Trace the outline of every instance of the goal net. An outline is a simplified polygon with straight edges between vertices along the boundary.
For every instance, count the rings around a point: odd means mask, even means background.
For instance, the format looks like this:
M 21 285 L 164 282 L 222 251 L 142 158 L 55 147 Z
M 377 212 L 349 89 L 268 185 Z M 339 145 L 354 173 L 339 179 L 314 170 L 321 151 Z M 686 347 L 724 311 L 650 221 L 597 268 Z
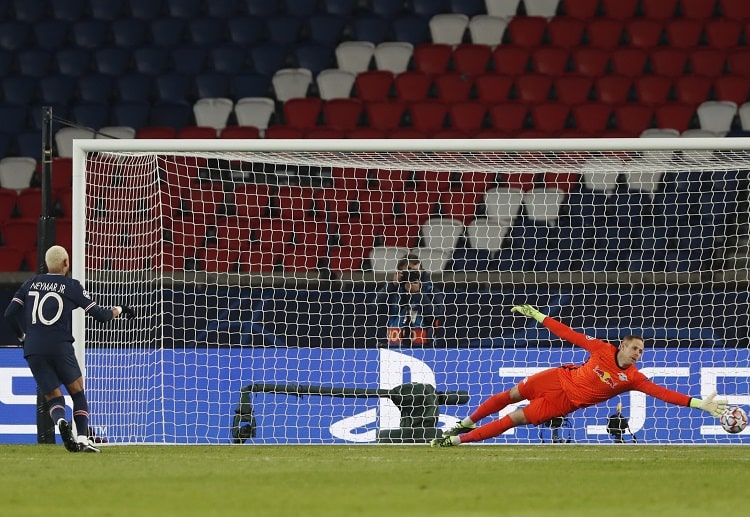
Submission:
M 541 369 L 585 361 L 588 353 L 555 337 L 534 321 L 511 314 L 510 307 L 528 302 L 575 329 L 616 344 L 628 333 L 643 336 L 647 348 L 639 368 L 657 383 L 698 398 L 716 390 L 733 404 L 750 405 L 750 342 L 748 335 L 748 217 L 750 146 L 745 139 L 479 140 L 352 141 L 76 140 L 74 162 L 73 273 L 102 305 L 133 305 L 139 318 L 101 325 L 80 315 L 74 330 L 85 367 L 94 433 L 111 443 L 260 444 L 424 443 L 469 413 L 493 393 L 504 391 Z M 702 412 L 669 405 L 638 392 L 631 392 L 540 426 L 517 427 L 488 443 L 610 443 L 635 436 L 641 443 L 750 443 L 748 432 L 731 436 Z M 620 403 L 628 425 L 616 429 L 607 423 Z M 602 379 L 616 382 L 617 372 L 603 372 Z

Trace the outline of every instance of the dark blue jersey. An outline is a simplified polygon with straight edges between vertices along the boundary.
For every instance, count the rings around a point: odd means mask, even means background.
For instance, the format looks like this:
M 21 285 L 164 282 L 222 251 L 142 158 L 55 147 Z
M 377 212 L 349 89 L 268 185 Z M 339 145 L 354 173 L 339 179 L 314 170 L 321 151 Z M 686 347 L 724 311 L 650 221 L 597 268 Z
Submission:
M 99 321 L 105 322 L 113 318 L 112 310 L 101 307 L 95 303 L 79 281 L 59 274 L 40 274 L 28 280 L 19 288 L 5 311 L 5 315 L 20 338 L 25 333 L 24 356 L 39 354 L 65 354 L 73 351 L 72 312 L 79 307 Z

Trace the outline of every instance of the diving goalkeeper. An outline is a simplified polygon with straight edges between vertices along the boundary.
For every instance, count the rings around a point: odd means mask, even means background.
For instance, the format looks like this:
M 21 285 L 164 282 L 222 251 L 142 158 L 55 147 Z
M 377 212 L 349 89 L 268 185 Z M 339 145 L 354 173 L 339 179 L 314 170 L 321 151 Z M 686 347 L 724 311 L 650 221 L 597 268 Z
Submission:
M 632 335 L 624 337 L 617 348 L 607 342 L 576 332 L 564 324 L 540 312 L 530 305 L 514 306 L 511 311 L 533 318 L 559 337 L 585 349 L 590 353 L 588 360 L 582 365 L 569 364 L 545 370 L 527 378 L 508 391 L 496 394 L 487 399 L 469 416 L 431 442 L 431 447 L 447 447 L 484 440 L 495 437 L 514 427 L 527 424 L 538 425 L 549 420 L 607 400 L 623 392 L 634 390 L 642 392 L 672 404 L 701 409 L 716 417 L 720 416 L 727 407 L 727 400 L 714 400 L 716 391 L 704 400 L 690 397 L 655 384 L 637 369 L 636 364 L 644 352 L 644 342 L 641 337 Z M 491 414 L 498 412 L 510 404 L 528 399 L 529 404 L 485 425 L 477 426 L 477 422 Z

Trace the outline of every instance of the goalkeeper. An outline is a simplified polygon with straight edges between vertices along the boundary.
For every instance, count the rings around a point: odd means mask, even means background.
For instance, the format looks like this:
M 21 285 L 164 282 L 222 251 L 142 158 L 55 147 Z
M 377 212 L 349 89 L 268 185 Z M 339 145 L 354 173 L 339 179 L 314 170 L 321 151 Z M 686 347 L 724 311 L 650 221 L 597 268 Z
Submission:
M 716 417 L 720 416 L 727 407 L 727 400 L 714 400 L 715 392 L 703 401 L 657 385 L 649 380 L 637 369 L 636 364 L 644 352 L 644 342 L 641 337 L 632 335 L 624 337 L 617 348 L 604 341 L 576 332 L 564 324 L 540 312 L 530 305 L 514 306 L 511 311 L 533 318 L 559 337 L 585 349 L 590 353 L 588 360 L 582 365 L 567 364 L 556 368 L 551 368 L 530 376 L 508 391 L 496 394 L 487 399 L 469 416 L 431 442 L 431 447 L 448 447 L 470 442 L 475 442 L 495 437 L 514 427 L 529 424 L 538 425 L 549 420 L 604 401 L 626 391 L 637 390 L 672 404 L 701 409 Z M 477 422 L 486 417 L 522 400 L 528 400 L 529 404 L 485 425 L 477 426 Z

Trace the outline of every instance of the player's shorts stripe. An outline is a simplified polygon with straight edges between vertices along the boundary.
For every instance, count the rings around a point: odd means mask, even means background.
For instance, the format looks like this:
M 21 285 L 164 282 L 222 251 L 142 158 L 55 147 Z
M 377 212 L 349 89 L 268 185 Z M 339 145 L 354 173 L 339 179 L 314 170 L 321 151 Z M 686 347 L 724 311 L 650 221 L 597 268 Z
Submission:
M 13 297 L 12 300 L 18 303 L 23 306 L 24 306 L 24 301 L 22 299 L 15 297 Z
M 86 312 L 88 312 L 92 307 L 96 305 L 96 302 L 92 302 L 92 303 L 85 307 L 84 310 Z

